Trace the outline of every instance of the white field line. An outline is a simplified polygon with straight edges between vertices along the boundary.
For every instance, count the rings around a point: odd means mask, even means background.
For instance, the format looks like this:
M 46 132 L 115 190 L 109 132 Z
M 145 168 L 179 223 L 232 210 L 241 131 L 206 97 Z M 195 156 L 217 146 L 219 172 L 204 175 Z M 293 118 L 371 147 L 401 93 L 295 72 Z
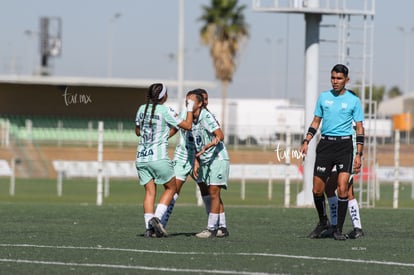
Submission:
M 182 269 L 176 268 L 158 267 L 154 267 L 131 265 L 121 265 L 105 264 L 83 263 L 66 262 L 44 261 L 29 260 L 15 259 L 0 259 L 0 262 L 8 262 L 28 264 L 56 265 L 64 266 L 87 267 L 109 268 L 124 269 L 144 270 L 159 271 L 163 271 L 185 273 L 201 273 L 224 274 L 232 274 L 255 275 L 274 275 L 274 273 L 245 272 L 244 271 L 228 270 L 214 270 L 192 269 Z
M 414 267 L 414 263 L 409 263 L 385 261 L 355 259 L 319 257 L 310 256 L 290 255 L 282 254 L 260 253 L 215 253 L 193 252 L 164 251 L 118 248 L 104 247 L 96 246 L 98 247 L 86 247 L 64 246 L 37 245 L 29 244 L 0 244 L 0 247 L 23 247 L 40 248 L 63 249 L 86 250 L 96 250 L 117 251 L 141 253 L 166 254 L 187 255 L 222 255 L 245 256 L 260 256 L 267 257 L 286 258 L 310 260 L 345 262 L 360 263 L 371 264 L 386 265 L 404 267 Z M 237 271 L 219 271 L 214 271 L 224 274 L 231 274 Z M 20 260 L 0 259 L 0 261 L 18 261 Z M 141 269 L 151 269 L 154 267 L 138 267 Z M 246 274 L 268 274 L 266 273 L 252 273 L 250 272 Z M 188 270 L 185 272 L 201 272 L 196 270 L 192 271 Z M 41 263 L 38 261 L 31 261 L 34 263 Z M 104 266 L 110 267 L 113 265 L 101 265 Z M 244 273 L 238 271 L 237 272 L 239 275 Z M 87 265 L 85 264 L 75 264 L 78 265 Z M 160 268 L 156 270 L 165 270 Z M 68 265 L 72 263 L 64 263 Z M 186 271 L 184 270 L 177 270 L 178 271 Z M 204 272 L 211 272 L 209 271 L 201 271 Z M 94 263 L 92 266 L 96 266 Z M 173 272 L 175 269 L 171 269 Z M 134 268 L 134 266 L 130 267 Z M 131 266 L 124 266 L 129 267 Z

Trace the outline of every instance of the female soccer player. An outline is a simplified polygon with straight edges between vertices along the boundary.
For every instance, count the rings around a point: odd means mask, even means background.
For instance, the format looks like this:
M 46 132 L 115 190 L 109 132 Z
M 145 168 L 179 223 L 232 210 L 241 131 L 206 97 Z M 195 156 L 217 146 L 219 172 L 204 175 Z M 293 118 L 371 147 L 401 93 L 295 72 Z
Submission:
M 165 85 L 161 83 L 155 83 L 148 88 L 147 103 L 139 107 L 136 117 L 136 135 L 141 137 L 137 148 L 136 161 L 136 166 L 140 182 L 145 187 L 145 195 L 143 203 L 145 224 L 146 228 L 145 237 L 160 237 L 169 235 L 160 222 L 160 219 L 164 214 L 176 191 L 175 175 L 172 161 L 168 158 L 168 139 L 171 127 L 179 127 L 187 130 L 191 130 L 193 117 L 194 95 L 190 96 L 187 102 L 187 115 L 185 119 L 179 118 L 176 112 L 170 108 L 164 105 L 168 97 L 167 89 Z M 154 207 L 157 185 L 163 185 L 165 189 L 161 196 L 155 212 Z
M 210 212 L 208 218 L 207 229 L 195 235 L 200 238 L 225 237 L 229 235 L 227 228 L 224 207 L 220 193 L 222 188 L 226 189 L 229 172 L 229 155 L 223 142 L 224 136 L 222 131 L 218 123 L 212 114 L 206 108 L 202 108 L 194 112 L 194 119 L 192 131 L 195 142 L 196 150 L 197 151 L 194 168 L 194 176 L 201 179 L 201 181 L 207 184 L 210 197 Z
M 172 128 L 170 134 L 172 136 L 179 130 L 179 142 L 176 147 L 173 161 L 175 173 L 177 190 L 166 211 L 162 217 L 161 222 L 164 228 L 166 228 L 167 223 L 172 212 L 176 201 L 178 198 L 182 187 L 186 181 L 188 176 L 192 176 L 193 169 L 196 150 L 195 148 L 194 139 L 191 131 L 183 129 Z M 188 92 L 186 98 L 189 99 L 191 95 L 195 95 L 195 102 L 193 110 L 195 112 L 202 107 L 204 100 L 200 93 L 195 92 L 198 90 L 193 90 Z M 195 179 L 200 189 L 204 201 L 206 205 L 207 215 L 210 210 L 210 205 L 206 198 L 209 197 L 207 186 L 202 182 L 196 179 Z M 185 111 L 180 113 L 180 117 L 185 118 L 186 113 Z

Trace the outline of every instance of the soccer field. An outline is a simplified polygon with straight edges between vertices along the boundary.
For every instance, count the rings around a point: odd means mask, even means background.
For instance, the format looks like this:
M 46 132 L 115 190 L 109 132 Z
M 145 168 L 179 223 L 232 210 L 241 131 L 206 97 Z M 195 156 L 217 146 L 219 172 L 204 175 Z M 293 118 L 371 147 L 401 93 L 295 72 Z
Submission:
M 90 187 L 78 186 L 79 181 L 67 182 L 62 197 L 56 197 L 55 183 L 45 181 L 46 186 L 26 182 L 16 186 L 16 197 L 8 197 L 3 181 L 0 189 L 1 193 L 0 212 L 1 221 L 0 234 L 0 274 L 194 274 L 414 274 L 414 208 L 392 209 L 382 207 L 361 209 L 362 222 L 366 236 L 358 240 L 335 241 L 331 239 L 309 239 L 305 236 L 313 229 L 316 223 L 316 211 L 312 208 L 281 208 L 278 201 L 270 205 L 267 198 L 259 199 L 251 190 L 249 203 L 239 203 L 231 192 L 223 194 L 230 237 L 223 239 L 199 239 L 193 236 L 207 225 L 204 207 L 195 206 L 193 187 L 186 186 L 167 227 L 169 238 L 147 239 L 142 236 L 144 229 L 142 207 L 142 187 L 131 184 L 129 193 L 121 194 L 117 185 L 113 184 L 110 198 L 106 199 L 103 206 L 94 205 L 96 184 L 81 183 Z M 348 215 L 344 228 L 348 232 L 351 228 Z

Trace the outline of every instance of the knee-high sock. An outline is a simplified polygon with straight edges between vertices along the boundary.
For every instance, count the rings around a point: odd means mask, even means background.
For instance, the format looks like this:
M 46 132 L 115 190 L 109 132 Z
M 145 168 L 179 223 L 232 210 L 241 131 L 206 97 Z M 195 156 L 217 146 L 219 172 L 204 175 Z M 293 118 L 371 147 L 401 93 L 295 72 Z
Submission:
M 359 210 L 359 206 L 356 199 L 353 199 L 348 202 L 348 206 L 349 214 L 350 214 L 353 227 L 354 228 L 358 228 L 362 229 L 361 221 L 360 216 Z
M 171 201 L 165 212 L 161 218 L 161 224 L 162 224 L 165 229 L 167 224 L 167 223 L 171 214 L 172 214 L 175 203 L 178 198 L 178 194 L 176 193 L 175 193 L 172 200 Z
M 315 207 L 317 211 L 320 222 L 325 222 L 327 218 L 326 213 L 326 208 L 325 199 L 324 195 L 320 196 L 313 194 L 314 201 Z
M 209 215 L 210 211 L 211 201 L 210 195 L 206 195 L 202 197 L 205 207 L 207 215 Z
M 149 221 L 150 219 L 154 217 L 154 214 L 152 213 L 144 213 L 144 220 L 146 229 L 149 229 L 150 228 Z
M 336 226 L 337 224 L 337 217 L 338 199 L 336 195 L 335 196 L 329 197 L 328 200 L 329 205 L 330 209 L 331 224 Z
M 346 215 L 348 206 L 348 199 L 347 197 L 345 198 L 338 197 L 338 216 L 337 225 L 338 231 L 342 232 L 342 230 Z
M 218 227 L 222 227 L 226 228 L 227 227 L 226 224 L 226 219 L 225 212 L 221 212 L 223 213 L 219 213 L 219 216 Z
M 219 214 L 215 213 L 210 213 L 208 217 L 208 224 L 207 226 L 209 230 L 213 230 L 217 228 L 216 227 L 218 223 L 219 218 Z

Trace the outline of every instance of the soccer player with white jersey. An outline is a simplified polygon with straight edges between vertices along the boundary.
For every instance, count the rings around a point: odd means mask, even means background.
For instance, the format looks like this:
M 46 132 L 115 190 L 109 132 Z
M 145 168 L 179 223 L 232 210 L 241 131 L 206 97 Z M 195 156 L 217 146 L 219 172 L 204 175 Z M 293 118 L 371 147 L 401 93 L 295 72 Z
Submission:
M 172 214 L 175 203 L 179 196 L 182 187 L 186 181 L 188 176 L 192 176 L 193 169 L 196 150 L 193 135 L 191 131 L 183 129 L 171 128 L 171 135 L 174 135 L 178 130 L 179 134 L 179 142 L 176 147 L 173 160 L 176 179 L 176 184 L 177 190 L 165 213 L 161 218 L 161 222 L 164 228 L 166 228 L 167 223 L 171 214 Z M 199 187 L 206 209 L 207 214 L 209 214 L 210 208 L 210 196 L 206 184 L 196 179 L 195 179 Z M 187 93 L 187 99 L 189 99 L 190 95 L 196 95 L 196 103 L 204 101 L 203 96 L 198 92 L 198 88 Z M 185 110 L 180 115 L 183 119 L 187 115 Z M 194 111 L 201 107 L 199 104 L 195 104 Z
M 194 172 L 195 177 L 200 179 L 207 184 L 210 197 L 210 211 L 207 224 L 207 229 L 195 235 L 200 238 L 225 237 L 229 235 L 227 228 L 223 202 L 220 193 L 222 188 L 227 190 L 227 182 L 229 174 L 229 155 L 223 142 L 224 136 L 219 124 L 211 113 L 206 108 L 202 108 L 194 112 L 194 118 L 192 130 L 193 135 L 197 152 L 195 161 Z
M 148 88 L 147 103 L 139 107 L 136 117 L 136 135 L 140 137 L 136 157 L 136 166 L 140 183 L 145 189 L 145 195 L 143 204 L 145 225 L 146 227 L 145 237 L 158 237 L 167 236 L 168 234 L 160 222 L 161 217 L 162 217 L 176 192 L 175 174 L 173 164 L 168 155 L 168 140 L 170 133 L 170 128 L 175 127 L 179 127 L 187 130 L 191 130 L 193 118 L 193 109 L 195 96 L 190 96 L 187 102 L 187 115 L 185 119 L 180 118 L 174 110 L 164 105 L 168 98 L 167 89 L 165 85 L 161 83 L 155 83 Z M 154 206 L 156 195 L 156 185 L 163 185 L 165 189 L 154 213 Z

